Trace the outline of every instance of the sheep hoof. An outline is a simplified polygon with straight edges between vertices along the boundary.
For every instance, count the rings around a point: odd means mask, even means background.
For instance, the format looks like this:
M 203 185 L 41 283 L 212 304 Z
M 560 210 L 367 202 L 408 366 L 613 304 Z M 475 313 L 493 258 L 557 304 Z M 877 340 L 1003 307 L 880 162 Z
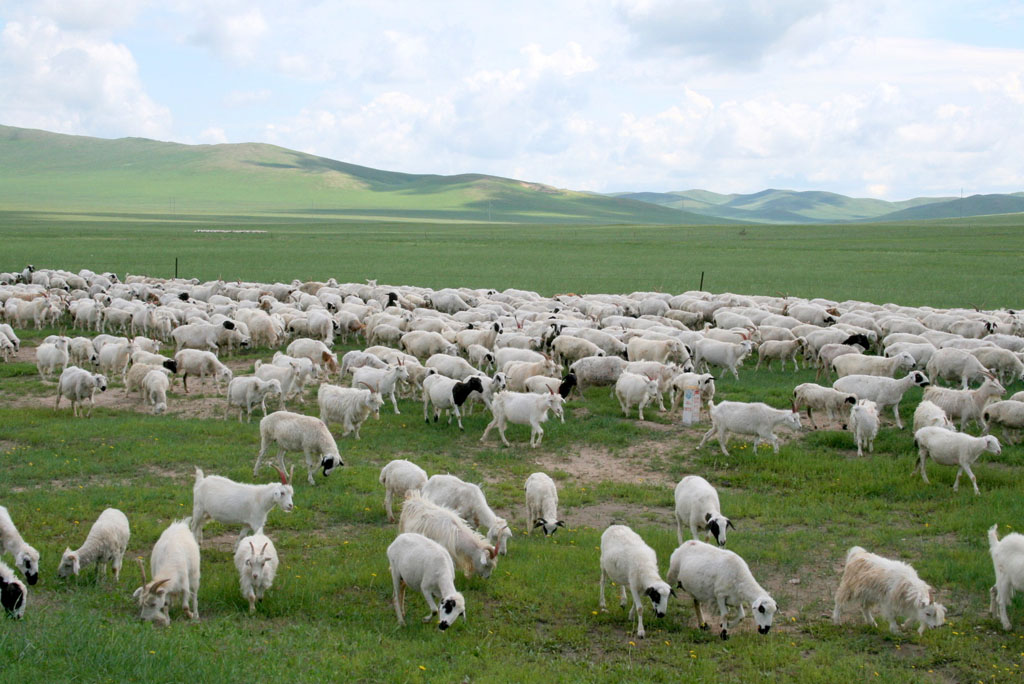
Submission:
M 699 629 L 703 631 L 708 631 L 711 629 L 710 628 L 709 624 L 705 622 L 700 624 Z
M 723 641 L 728 640 L 729 637 L 728 633 L 726 629 L 722 629 L 721 633 L 720 634 L 721 638 Z

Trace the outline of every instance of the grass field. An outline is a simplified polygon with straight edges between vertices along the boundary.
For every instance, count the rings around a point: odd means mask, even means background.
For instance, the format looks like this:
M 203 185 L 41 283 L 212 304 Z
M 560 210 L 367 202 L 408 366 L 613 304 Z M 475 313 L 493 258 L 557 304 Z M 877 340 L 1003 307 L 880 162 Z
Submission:
M 1019 681 L 1024 660 L 1024 601 L 1012 603 L 1015 630 L 1005 634 L 988 614 L 988 589 L 994 581 L 984 531 L 998 521 L 1001 535 L 1024 526 L 1020 481 L 1024 448 L 1011 445 L 976 466 L 981 496 L 951 489 L 955 470 L 929 464 L 930 486 L 910 474 L 916 456 L 909 432 L 884 427 L 871 456 L 857 458 L 849 433 L 829 429 L 790 435 L 778 455 L 735 439 L 726 458 L 716 446 L 696 451 L 702 428 L 682 428 L 676 416 L 649 411 L 647 423 L 624 418 L 605 389 L 589 390 L 585 402 L 570 404 L 565 425 L 549 422 L 541 449 L 528 449 L 526 428 L 510 428 L 511 449 L 477 442 L 489 417 L 478 412 L 464 420 L 466 433 L 442 424 L 424 425 L 421 405 L 409 399 L 364 426 L 362 441 L 339 441 L 346 466 L 312 488 L 299 480 L 293 513 L 271 512 L 267 527 L 283 561 L 274 587 L 252 617 L 239 591 L 230 552 L 235 530 L 213 523 L 206 526 L 199 624 L 189 624 L 175 607 L 171 627 L 160 631 L 139 622 L 129 595 L 140 579 L 134 563 L 126 564 L 120 586 L 95 580 L 91 568 L 77 581 L 61 582 L 54 575 L 62 549 L 81 545 L 89 526 L 106 505 L 123 509 L 132 521 L 131 557 L 147 556 L 164 526 L 191 513 L 193 467 L 248 482 L 258 443 L 258 426 L 221 421 L 222 402 L 209 387 L 199 396 L 172 395 L 169 416 L 148 416 L 115 383 L 89 421 L 52 411 L 53 384 L 41 382 L 28 359 L 0 365 L 0 500 L 43 556 L 41 581 L 32 591 L 25 621 L 0 621 L 0 679 L 7 681 L 195 681 L 586 682 L 651 681 L 938 682 Z M 336 277 L 430 285 L 525 286 L 541 291 L 693 290 L 703 269 L 706 289 L 936 304 L 1018 305 L 1013 262 L 1019 227 L 992 221 L 971 231 L 938 225 L 872 228 L 668 229 L 298 224 L 246 224 L 271 230 L 267 235 L 195 234 L 209 223 L 6 215 L 0 226 L 0 271 L 26 264 L 170 275 L 177 255 L 184 275 L 267 280 Z M 671 512 L 673 483 L 695 472 L 717 484 L 725 512 L 737 524 L 728 541 L 781 606 L 771 634 L 758 636 L 747 620 L 727 643 L 697 629 L 690 601 L 674 602 L 662 621 L 646 613 L 647 639 L 638 640 L 611 595 L 608 614 L 597 612 L 599 534 L 612 522 L 630 523 L 657 551 L 663 571 L 677 542 Z M 396 531 L 385 520 L 378 469 L 392 458 L 410 458 L 428 470 L 483 483 L 490 504 L 512 521 L 515 535 L 492 578 L 455 581 L 466 597 L 468 620 L 443 633 L 414 619 L 426 612 L 421 596 L 407 596 L 409 627 L 399 628 L 390 605 L 391 587 L 384 551 Z M 864 626 L 852 615 L 838 628 L 828 618 L 845 551 L 853 544 L 912 563 L 949 609 L 947 626 L 920 635 Z M 568 529 L 549 539 L 524 534 L 522 482 L 538 468 L 555 477 Z M 813 372 L 785 373 L 746 370 L 718 383 L 718 397 L 787 406 L 793 385 L 813 379 Z M 271 352 L 259 349 L 231 361 L 237 373 Z M 905 423 L 921 393 L 915 390 L 903 402 Z M 53 329 L 23 334 L 28 349 Z

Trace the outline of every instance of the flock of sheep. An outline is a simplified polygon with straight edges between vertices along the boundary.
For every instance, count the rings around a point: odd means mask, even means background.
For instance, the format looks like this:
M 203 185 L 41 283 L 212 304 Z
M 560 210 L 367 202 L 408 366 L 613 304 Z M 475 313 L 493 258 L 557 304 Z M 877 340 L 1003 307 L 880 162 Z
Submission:
M 234 549 L 241 590 L 252 609 L 272 583 L 278 563 L 276 548 L 263 529 L 270 509 L 291 510 L 294 491 L 285 453 L 303 452 L 309 485 L 343 464 L 331 426 L 359 440 L 360 425 L 389 402 L 398 414 L 397 396 L 420 397 L 426 422 L 444 412 L 463 430 L 462 415 L 478 402 L 493 414 L 480 441 L 496 427 L 505 446 L 507 424 L 530 425 L 530 447 L 540 446 L 549 414 L 564 422 L 563 402 L 593 386 L 610 386 L 624 414 L 669 401 L 707 407 L 711 425 L 697 448 L 716 438 L 724 455 L 730 435 L 750 436 L 779 450 L 778 429 L 801 430 L 801 409 L 815 428 L 814 410 L 850 428 L 859 454 L 870 450 L 887 408 L 900 429 L 899 403 L 910 387 L 925 387 L 924 399 L 914 411 L 914 437 L 926 483 L 925 459 L 958 467 L 954 490 L 965 471 L 979 494 L 972 465 L 983 452 L 1000 453 L 1000 442 L 987 432 L 994 423 L 1011 439 L 1024 424 L 1024 392 L 1003 401 L 1004 385 L 1024 378 L 1024 318 L 1013 311 L 952 310 L 699 292 L 541 297 L 535 292 L 424 288 L 329 282 L 255 283 L 199 282 L 41 269 L 0 275 L 0 355 L 5 361 L 21 347 L 14 328 L 69 325 L 96 333 L 90 337 L 49 336 L 35 350 L 41 378 L 57 377 L 55 409 L 67 398 L 74 416 L 116 377 L 158 414 L 167 410 L 168 392 L 175 378 L 226 385 L 225 416 L 263 410 L 254 478 L 265 462 L 278 470 L 280 483 L 244 484 L 196 470 L 192 517 L 168 526 L 152 549 L 149 580 L 134 592 L 144 619 L 167 625 L 171 599 L 181 598 L 185 614 L 197 620 L 202 525 L 210 519 L 242 527 Z M 678 588 L 693 598 L 699 627 L 708 628 L 701 605 L 717 607 L 723 640 L 750 610 L 760 633 L 768 633 L 778 606 L 738 555 L 723 548 L 731 522 L 722 514 L 717 492 L 708 481 L 694 474 L 681 479 L 674 493 L 678 542 L 663 580 L 653 550 L 630 527 L 612 524 L 601 537 L 600 608 L 605 609 L 605 582 L 615 582 L 624 606 L 630 593 L 637 635 L 643 637 L 644 596 L 660 618 Z M 450 475 L 431 476 L 408 460 L 393 460 L 380 471 L 388 520 L 394 522 L 393 502 L 400 501 L 399 534 L 386 551 L 393 576 L 395 614 L 404 625 L 404 589 L 420 590 L 441 630 L 465 613 L 465 599 L 455 588 L 455 571 L 488 577 L 507 548 L 512 529 L 488 505 L 480 488 Z M 834 621 L 853 608 L 872 624 L 875 607 L 897 632 L 899 616 L 918 623 L 920 631 L 943 624 L 945 609 L 910 565 L 854 547 L 849 550 L 835 602 Z M 761 364 L 817 365 L 819 378 L 839 377 L 830 387 L 809 382 L 794 387 L 792 408 L 779 409 L 760 403 L 715 400 L 714 367 L 738 377 L 744 360 L 755 352 Z M 99 517 L 81 548 L 64 552 L 58 575 L 76 574 L 89 563 L 111 564 L 117 578 L 129 537 L 128 519 L 110 508 Z M 1006 607 L 1014 591 L 1024 589 L 1024 536 L 1012 533 L 999 541 L 994 525 L 988 536 L 997 581 L 991 590 L 991 610 L 1009 630 Z M 533 528 L 552 535 L 560 526 L 557 487 L 540 471 L 525 481 L 527 514 Z M 0 543 L 30 586 L 39 578 L 39 553 L 23 540 L 6 509 L 0 506 Z M 236 377 L 220 358 L 237 347 L 280 348 L 269 361 L 256 361 L 254 375 Z M 24 613 L 28 589 L 9 567 L 0 562 L 0 604 L 16 618 Z M 304 386 L 317 381 L 318 417 L 287 411 L 286 400 L 305 405 Z M 355 334 L 370 346 L 336 357 L 333 345 Z M 163 343 L 174 343 L 173 358 L 158 353 Z M 973 422 L 982 430 L 980 437 L 963 432 Z M 956 381 L 960 388 L 937 387 L 939 380 Z

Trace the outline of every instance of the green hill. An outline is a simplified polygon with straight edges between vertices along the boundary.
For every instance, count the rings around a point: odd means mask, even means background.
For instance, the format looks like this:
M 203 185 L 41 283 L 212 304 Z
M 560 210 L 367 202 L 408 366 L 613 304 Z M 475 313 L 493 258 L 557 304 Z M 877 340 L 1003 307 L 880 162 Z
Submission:
M 113 140 L 58 134 L 37 130 L 0 126 L 0 210 L 133 213 L 166 215 L 205 214 L 303 216 L 538 223 L 716 224 L 732 222 L 699 214 L 682 212 L 647 202 L 565 190 L 540 184 L 478 174 L 448 176 L 395 173 L 341 162 L 267 144 L 188 145 L 135 138 Z
M 877 220 L 892 221 L 969 217 L 1003 214 L 1024 213 L 1024 195 L 1021 193 L 1006 194 L 975 195 L 963 198 L 952 199 L 904 209 L 885 215 Z

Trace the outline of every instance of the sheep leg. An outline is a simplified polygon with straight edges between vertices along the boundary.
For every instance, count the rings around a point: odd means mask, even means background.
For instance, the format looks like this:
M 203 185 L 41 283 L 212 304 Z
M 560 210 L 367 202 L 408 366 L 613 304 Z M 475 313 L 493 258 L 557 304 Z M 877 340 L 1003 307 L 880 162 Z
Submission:
M 457 420 L 458 426 L 460 430 L 464 432 L 464 428 L 461 421 L 461 414 L 457 405 L 453 405 L 452 410 Z M 451 421 L 449 417 L 449 425 Z
M 694 607 L 699 629 L 703 631 L 708 631 L 710 628 L 706 621 L 699 601 L 695 597 L 693 600 Z
M 429 608 L 431 609 L 431 613 L 426 616 L 421 620 L 425 623 L 430 622 L 438 612 L 438 607 L 433 598 L 430 591 L 427 589 L 423 589 L 422 591 L 424 598 L 425 598 Z
M 642 618 L 643 612 L 643 605 L 640 598 L 637 594 L 636 590 L 631 585 L 630 590 L 632 595 L 633 605 L 631 612 L 635 612 L 637 620 L 637 634 L 638 638 L 645 638 L 645 631 Z
M 401 626 L 405 626 L 404 613 L 404 603 L 406 584 L 401 579 L 397 571 L 392 570 L 393 588 L 393 606 L 395 610 L 398 621 Z
M 638 414 L 639 420 L 644 421 L 643 410 L 644 407 L 647 403 L 649 397 L 645 396 L 641 400 L 638 406 Z
M 919 451 L 919 467 L 923 480 L 926 484 L 930 484 L 926 472 L 925 463 L 927 456 L 927 451 L 922 447 Z
M 261 443 L 260 449 L 258 453 L 253 472 L 254 477 L 257 476 L 261 463 L 264 456 L 269 445 L 269 440 L 264 438 Z
M 191 611 L 187 607 L 185 610 L 187 616 L 194 621 L 199 621 L 200 617 L 198 611 L 198 586 L 194 587 L 190 586 L 188 593 L 191 600 Z
M 397 406 L 397 402 L 394 389 L 389 393 L 389 396 L 393 405 L 394 410 L 396 415 L 400 415 L 400 411 Z
M 531 447 L 535 447 L 539 446 L 543 437 L 543 428 L 535 421 L 531 421 Z
M 893 411 L 895 419 L 898 429 L 904 429 L 902 422 L 899 415 L 899 406 L 898 401 L 893 407 Z M 962 425 L 961 428 L 962 431 Z
M 996 584 L 991 588 L 990 592 L 992 603 L 991 609 L 994 616 L 996 607 L 998 605 L 998 613 L 1001 624 L 1004 630 L 1011 630 L 1011 623 L 1007 614 L 1007 604 L 1012 588 L 1007 578 L 999 577 Z
M 310 485 L 315 486 L 315 481 L 313 475 L 314 467 L 310 452 L 307 448 L 305 451 L 304 449 L 304 454 L 307 470 L 307 478 Z
M 729 638 L 728 631 L 730 627 L 728 619 L 728 608 L 726 604 L 725 597 L 720 595 L 717 599 L 720 615 L 720 636 L 722 640 L 726 640 Z
M 602 566 L 599 587 L 599 608 L 601 612 L 607 612 L 605 596 L 605 588 L 606 574 L 604 569 Z
M 870 608 L 866 605 L 862 607 L 862 615 L 867 623 L 873 626 L 878 626 Z
M 424 419 L 428 426 L 430 422 L 428 416 L 429 398 L 426 390 L 424 390 L 423 399 L 423 409 Z
M 975 495 L 981 495 L 979 490 L 976 482 L 976 478 L 971 469 L 970 464 L 964 464 L 961 469 L 966 471 L 972 483 Z M 958 476 L 959 478 L 959 471 Z
M 832 615 L 832 621 L 835 626 L 841 624 L 841 605 L 839 600 L 837 596 L 835 603 L 834 608 Z
M 624 416 L 628 418 L 628 407 L 625 401 L 623 396 L 616 392 L 615 395 L 618 400 L 621 409 L 623 410 Z
M 716 431 L 716 427 L 712 426 L 705 434 L 702 439 L 697 448 L 702 449 L 705 444 L 711 437 Z
M 485 430 L 481 438 L 480 437 L 480 442 L 484 442 L 486 439 L 491 429 L 497 425 L 497 418 L 493 418 L 488 424 L 485 428 Z
M 393 501 L 393 493 L 391 489 L 387 487 L 385 497 L 385 507 L 387 515 L 388 522 L 392 523 L 396 521 L 393 513 L 392 505 Z
M 720 447 L 722 452 L 725 456 L 729 456 L 726 445 L 728 433 L 724 428 L 719 428 L 717 437 L 720 443 Z

